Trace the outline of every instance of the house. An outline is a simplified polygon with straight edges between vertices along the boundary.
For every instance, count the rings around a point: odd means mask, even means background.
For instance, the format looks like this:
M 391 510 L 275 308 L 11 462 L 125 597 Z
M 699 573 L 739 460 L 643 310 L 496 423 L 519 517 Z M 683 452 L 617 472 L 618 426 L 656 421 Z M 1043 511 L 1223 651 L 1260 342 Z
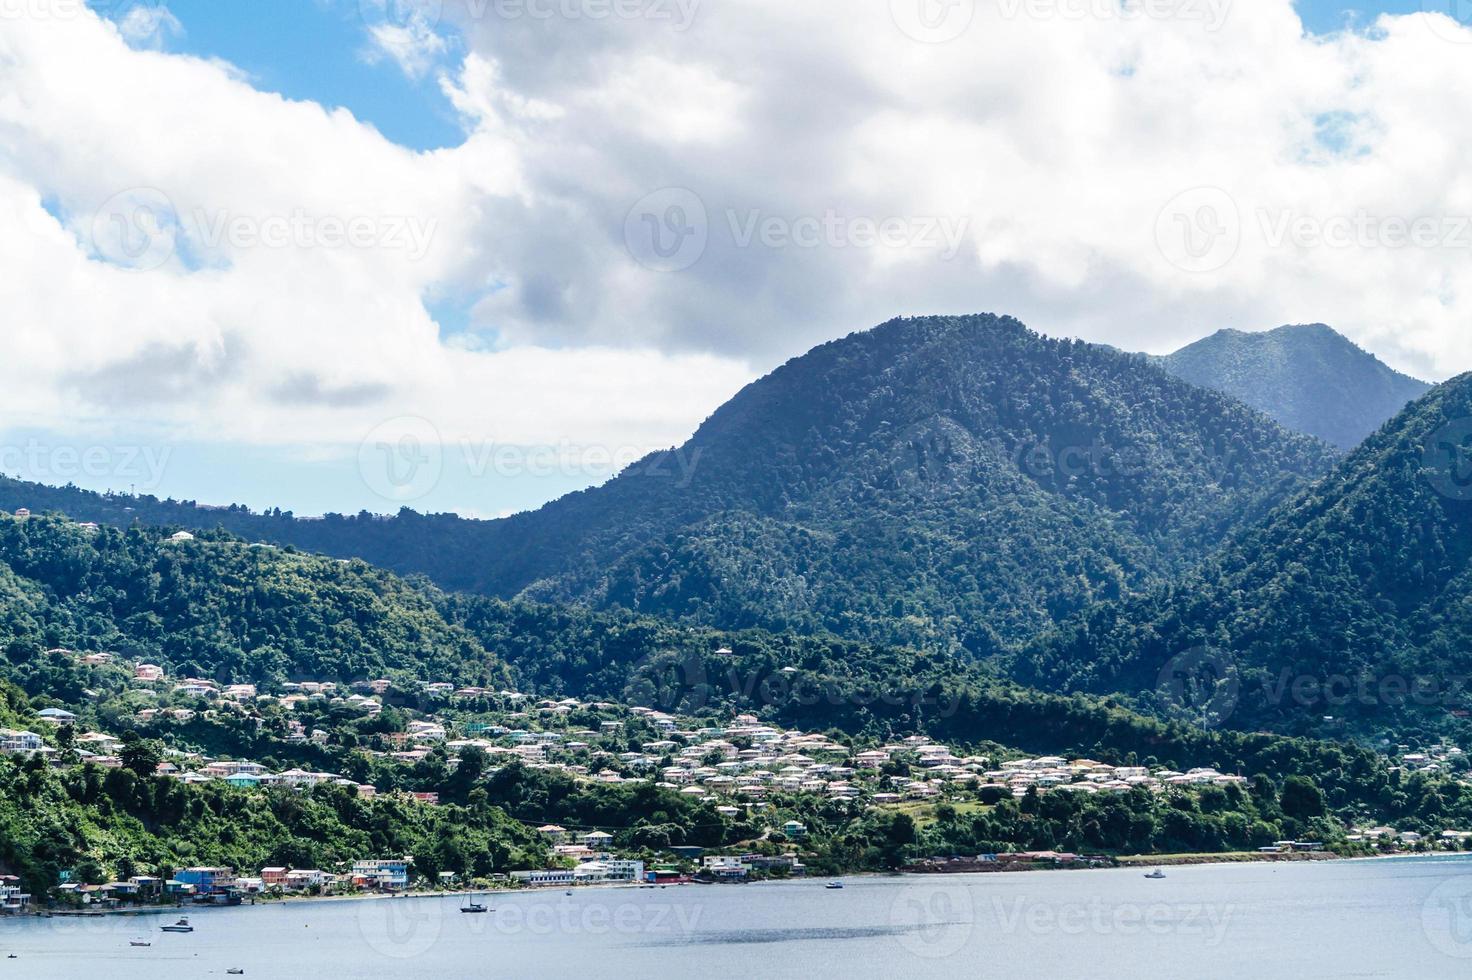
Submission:
M 174 542 L 189 542 L 195 539 L 194 535 L 190 532 L 181 530 L 170 536 L 169 541 Z
M 270 888 L 286 888 L 289 871 L 286 867 L 269 867 L 261 869 L 260 877 L 265 887 Z
M 74 741 L 78 747 L 102 754 L 110 754 L 116 751 L 121 745 L 121 739 L 111 735 L 95 732 L 89 732 L 77 737 Z
M 136 680 L 148 682 L 154 682 L 162 680 L 165 676 L 162 668 L 158 665 L 146 663 L 140 663 L 135 666 L 134 671 L 134 676 Z
M 557 825 L 545 825 L 537 828 L 537 831 L 553 843 L 559 843 L 565 838 L 566 834 L 565 829 Z
M 42 721 L 57 725 L 73 725 L 76 721 L 76 715 L 69 711 L 52 707 L 37 712 L 37 717 Z
M 236 882 L 234 869 L 227 866 L 197 866 L 176 871 L 173 881 L 186 885 L 192 886 L 195 895 L 206 895 L 221 894 L 232 889 Z
M 21 890 L 18 877 L 5 875 L 0 877 L 0 911 L 9 914 L 20 914 L 28 912 L 31 896 Z
M 586 847 L 595 851 L 606 848 L 611 845 L 614 839 L 614 835 L 601 831 L 594 831 L 581 835 L 580 839 Z
M 299 891 L 315 888 L 325 888 L 334 882 L 335 876 L 317 869 L 296 869 L 289 872 L 286 876 L 286 886 L 288 890 Z
M 791 840 L 799 840 L 804 839 L 807 835 L 807 829 L 804 824 L 796 820 L 789 820 L 783 824 L 782 829 L 784 836 Z
M 720 879 L 733 880 L 746 878 L 749 872 L 749 868 L 743 861 L 741 857 L 725 855 L 706 855 L 701 860 L 703 872 Z
M 361 883 L 362 887 L 395 890 L 407 888 L 409 880 L 408 866 L 410 860 L 405 859 L 361 859 L 353 863 L 352 873 L 355 883 Z
M 22 892 L 18 886 L 0 885 L 0 911 L 9 914 L 23 914 L 28 911 L 31 897 L 29 893 Z
M 0 728 L 0 753 L 9 754 L 30 754 L 40 752 L 45 748 L 39 735 L 29 731 Z
M 569 885 L 575 883 L 576 879 L 575 871 L 568 869 L 548 869 L 533 871 L 512 871 L 512 878 L 531 886 Z

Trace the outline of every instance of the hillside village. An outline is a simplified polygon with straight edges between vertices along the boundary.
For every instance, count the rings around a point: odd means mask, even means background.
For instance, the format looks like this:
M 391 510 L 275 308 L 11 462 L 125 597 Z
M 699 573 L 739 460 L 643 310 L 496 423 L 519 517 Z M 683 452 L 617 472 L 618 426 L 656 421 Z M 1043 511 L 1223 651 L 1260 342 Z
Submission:
M 546 866 L 513 872 L 501 882 L 536 887 L 744 880 L 752 876 L 802 874 L 806 825 L 791 816 L 790 800 L 821 799 L 857 808 L 896 809 L 947 803 L 964 805 L 1054 793 L 1122 796 L 1142 790 L 1152 795 L 1248 784 L 1251 775 L 1200 767 L 1179 771 L 1148 765 L 1115 765 L 1090 759 L 1014 754 L 975 755 L 918 735 L 870 746 L 765 723 L 753 714 L 737 714 L 721 723 L 616 703 L 544 698 L 506 689 L 457 687 L 447 682 L 374 679 L 347 685 L 323 680 L 286 681 L 266 691 L 253 684 L 224 685 L 199 677 L 171 677 L 158 663 L 126 661 L 110 652 L 47 651 L 124 680 L 127 702 L 148 704 L 133 711 L 131 724 L 166 745 L 155 774 L 192 785 L 219 783 L 246 792 L 337 786 L 371 799 L 378 787 L 337 773 L 297 767 L 275 769 L 254 760 L 212 756 L 183 747 L 180 736 L 195 719 L 263 727 L 269 717 L 284 719 L 281 742 L 327 748 L 341 735 L 312 723 L 327 711 L 374 719 L 390 711 L 403 722 L 362 749 L 387 764 L 409 767 L 439 754 L 452 771 L 466 753 L 483 753 L 491 774 L 508 764 L 558 773 L 584 783 L 651 783 L 724 815 L 766 827 L 762 851 L 707 853 L 700 848 L 673 848 L 660 859 L 614 848 L 615 835 L 597 827 L 569 828 L 550 823 L 535 828 L 545 844 Z M 183 867 L 165 879 L 144 874 L 113 882 L 63 881 L 50 900 L 103 906 L 142 901 L 236 902 L 254 896 L 400 890 L 461 885 L 447 872 L 426 880 L 416 874 L 412 855 L 363 855 L 340 869 Z M 36 712 L 42 731 L 0 729 L 0 755 L 46 759 L 52 767 L 86 764 L 106 769 L 122 767 L 125 736 L 82 728 L 78 711 L 52 706 Z M 1463 847 L 1472 834 L 1450 828 L 1432 839 L 1386 827 L 1362 827 L 1349 840 L 1385 850 Z M 1423 752 L 1402 751 L 1398 769 L 1439 775 L 1466 768 L 1461 749 L 1439 744 Z M 31 899 L 11 883 L 0 907 L 21 912 Z M 437 806 L 436 792 L 402 792 L 414 805 Z M 1026 861 L 1068 862 L 1075 855 L 1015 854 Z M 1286 840 L 1263 850 L 1296 848 Z

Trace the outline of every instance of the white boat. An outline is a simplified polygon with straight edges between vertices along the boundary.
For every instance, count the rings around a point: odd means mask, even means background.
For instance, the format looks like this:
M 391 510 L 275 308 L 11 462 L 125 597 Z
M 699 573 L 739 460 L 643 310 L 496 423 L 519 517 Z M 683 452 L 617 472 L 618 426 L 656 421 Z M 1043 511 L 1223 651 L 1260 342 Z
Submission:
M 194 930 L 187 917 L 181 917 L 175 924 L 160 926 L 161 931 L 176 933 L 190 933 Z
M 833 890 L 842 889 L 844 886 L 841 881 L 834 880 L 827 883 L 824 887 L 829 890 Z
M 1158 868 L 1153 871 L 1144 875 L 1145 878 L 1150 879 L 1162 879 L 1166 877 L 1165 873 L 1160 869 Z

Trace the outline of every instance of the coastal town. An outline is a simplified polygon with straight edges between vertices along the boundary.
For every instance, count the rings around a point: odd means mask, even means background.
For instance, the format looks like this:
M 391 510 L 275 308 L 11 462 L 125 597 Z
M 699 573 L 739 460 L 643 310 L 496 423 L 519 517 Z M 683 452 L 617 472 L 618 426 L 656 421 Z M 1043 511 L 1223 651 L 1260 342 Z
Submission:
M 715 854 L 702 847 L 671 847 L 661 853 L 620 851 L 608 829 L 547 824 L 534 828 L 545 849 L 546 866 L 511 871 L 483 881 L 461 881 L 452 872 L 419 875 L 412 855 L 364 855 L 333 868 L 191 866 L 112 881 L 62 880 L 43 901 L 50 907 L 99 909 L 164 902 L 232 904 L 276 897 L 379 893 L 474 887 L 563 887 L 721 882 L 803 875 L 807 826 L 776 800 L 816 800 L 852 808 L 903 811 L 944 804 L 968 806 L 1053 793 L 1094 795 L 1163 794 L 1248 785 L 1251 775 L 1200 767 L 1179 771 L 1146 764 L 1118 765 L 1085 758 L 967 753 L 917 734 L 874 745 L 851 744 L 828 734 L 781 728 L 746 712 L 723 720 L 682 717 L 651 708 L 427 681 L 381 678 L 346 684 L 323 680 L 284 681 L 269 688 L 172 675 L 159 664 L 127 660 L 109 652 L 47 651 L 124 679 L 128 703 L 140 705 L 128 721 L 166 746 L 153 773 L 189 785 L 219 783 L 247 793 L 339 787 L 367 800 L 380 792 L 373 783 L 303 767 L 277 768 L 249 759 L 212 756 L 180 746 L 191 722 L 214 719 L 260 728 L 275 719 L 284 745 L 329 747 L 339 735 L 310 721 L 327 713 L 377 719 L 388 710 L 399 720 L 359 748 L 387 765 L 412 766 L 438 755 L 452 772 L 468 753 L 483 753 L 489 775 L 510 764 L 559 773 L 584 784 L 648 783 L 730 818 L 763 828 L 760 849 Z M 53 705 L 35 712 L 42 731 L 0 729 L 0 755 L 42 759 L 51 766 L 122 767 L 127 737 L 82 727 L 78 711 Z M 919 861 L 914 870 L 985 870 L 1092 865 L 1109 860 L 1048 850 Z M 1349 840 L 1378 851 L 1462 849 L 1472 833 L 1450 828 L 1435 836 L 1370 825 L 1355 829 Z M 1461 749 L 1440 743 L 1417 752 L 1400 745 L 1396 769 L 1426 773 L 1466 771 Z M 26 912 L 35 900 L 0 876 L 0 911 Z M 1262 852 L 1322 851 L 1322 844 L 1280 840 Z M 414 805 L 438 806 L 438 792 L 393 791 Z

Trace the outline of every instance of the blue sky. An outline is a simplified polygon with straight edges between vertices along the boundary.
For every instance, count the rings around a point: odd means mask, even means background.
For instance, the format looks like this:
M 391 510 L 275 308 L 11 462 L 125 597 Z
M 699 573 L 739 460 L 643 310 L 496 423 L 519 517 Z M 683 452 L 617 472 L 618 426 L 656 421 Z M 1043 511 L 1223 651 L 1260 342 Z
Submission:
M 169 51 L 223 59 L 248 73 L 255 87 L 293 98 L 346 108 L 396 142 L 417 150 L 457 145 L 464 135 L 432 75 L 411 81 L 391 59 L 370 59 L 366 28 L 358 0 L 251 0 L 242 3 L 216 0 L 167 0 L 167 7 L 184 29 L 164 44 Z M 104 0 L 115 9 L 123 9 L 113 0 Z

